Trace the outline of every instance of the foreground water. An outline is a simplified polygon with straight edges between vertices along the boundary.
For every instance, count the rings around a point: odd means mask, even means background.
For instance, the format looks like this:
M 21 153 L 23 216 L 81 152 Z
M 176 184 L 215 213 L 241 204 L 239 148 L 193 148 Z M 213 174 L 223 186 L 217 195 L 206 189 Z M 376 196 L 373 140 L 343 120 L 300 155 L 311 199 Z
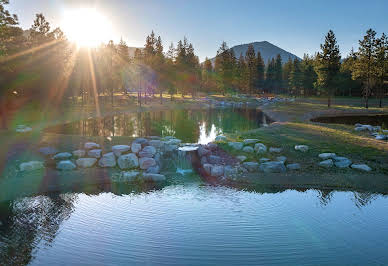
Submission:
M 80 193 L 64 193 L 55 195 L 28 197 L 9 202 L 2 203 L 0 233 L 0 259 L 4 264 L 61 265 L 81 264 L 96 265 L 148 264 L 183 265 L 245 265 L 249 264 L 260 265 L 278 264 L 289 265 L 382 265 L 388 263 L 388 197 L 369 193 L 322 191 L 310 190 L 303 192 L 292 190 L 274 193 L 239 190 L 233 188 L 208 186 L 198 182 L 177 184 L 145 192 L 118 195 L 108 192 L 91 195 Z

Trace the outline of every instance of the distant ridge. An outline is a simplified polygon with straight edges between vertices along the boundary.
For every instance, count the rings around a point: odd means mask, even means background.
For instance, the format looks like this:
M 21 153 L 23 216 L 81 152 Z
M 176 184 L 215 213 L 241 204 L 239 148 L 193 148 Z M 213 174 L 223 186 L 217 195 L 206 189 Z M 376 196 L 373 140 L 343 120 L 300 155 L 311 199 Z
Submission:
M 276 58 L 277 55 L 280 54 L 282 61 L 283 64 L 287 62 L 290 57 L 293 61 L 296 58 L 300 59 L 300 58 L 293 54 L 281 48 L 274 45 L 267 41 L 263 41 L 259 42 L 255 42 L 246 44 L 237 45 L 232 47 L 233 50 L 237 59 L 239 58 L 241 53 L 245 56 L 247 50 L 249 45 L 252 44 L 254 48 L 256 55 L 259 50 L 260 52 L 265 64 L 267 64 L 268 60 L 271 60 L 272 58 Z M 213 65 L 215 61 L 215 57 L 210 59 L 212 63 Z

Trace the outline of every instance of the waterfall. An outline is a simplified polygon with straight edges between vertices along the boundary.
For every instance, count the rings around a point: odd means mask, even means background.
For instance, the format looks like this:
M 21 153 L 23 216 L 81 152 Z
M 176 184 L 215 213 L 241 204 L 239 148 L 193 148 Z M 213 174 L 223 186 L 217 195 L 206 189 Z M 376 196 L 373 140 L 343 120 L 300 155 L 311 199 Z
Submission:
M 176 172 L 182 175 L 184 175 L 188 173 L 192 173 L 193 171 L 192 163 L 191 158 L 191 153 L 196 151 L 199 147 L 191 146 L 185 146 L 178 149 L 177 156 L 176 161 L 175 159 Z

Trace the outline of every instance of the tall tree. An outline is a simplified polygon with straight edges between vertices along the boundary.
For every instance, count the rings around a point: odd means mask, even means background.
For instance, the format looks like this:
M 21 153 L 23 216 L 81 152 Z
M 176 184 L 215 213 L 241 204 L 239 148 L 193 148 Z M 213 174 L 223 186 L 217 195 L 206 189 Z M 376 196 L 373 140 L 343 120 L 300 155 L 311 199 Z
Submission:
M 340 68 L 340 61 L 341 57 L 339 49 L 334 32 L 331 29 L 325 37 L 325 43 L 321 45 L 321 51 L 317 55 L 317 60 L 316 71 L 318 76 L 317 83 L 321 89 L 325 91 L 328 97 L 328 107 L 331 107 L 331 98 L 337 84 L 338 76 Z
M 251 43 L 248 47 L 245 57 L 245 59 L 247 66 L 247 86 L 248 92 L 250 95 L 254 93 L 255 87 L 257 80 L 257 71 L 256 60 L 256 56 L 254 48 L 252 44 Z
M 292 67 L 289 78 L 289 87 L 293 95 L 300 95 L 303 85 L 303 74 L 301 68 L 301 64 L 300 62 L 296 57 L 293 62 Z
M 257 81 L 257 89 L 262 90 L 263 90 L 265 79 L 265 64 L 262 58 L 260 51 L 258 51 L 257 56 L 256 63 Z
M 379 99 L 379 107 L 382 108 L 382 99 L 384 98 L 385 94 L 385 87 L 387 82 L 388 76 L 388 39 L 384 32 L 381 37 L 381 38 L 376 39 L 375 45 L 376 47 L 376 74 L 377 82 L 376 87 L 377 91 L 377 95 Z
M 280 55 L 281 54 L 278 54 L 275 61 L 274 66 L 274 87 L 276 92 L 279 93 L 282 83 L 282 59 Z

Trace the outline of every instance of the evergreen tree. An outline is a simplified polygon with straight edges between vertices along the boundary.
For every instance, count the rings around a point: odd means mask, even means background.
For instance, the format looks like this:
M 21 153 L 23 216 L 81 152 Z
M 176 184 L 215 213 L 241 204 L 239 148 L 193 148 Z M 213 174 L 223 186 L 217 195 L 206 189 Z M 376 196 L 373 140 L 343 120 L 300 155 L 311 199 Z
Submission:
M 303 92 L 304 96 L 311 96 L 315 94 L 314 89 L 314 84 L 316 83 L 317 79 L 317 75 L 314 68 L 314 58 L 310 58 L 308 55 L 304 55 L 304 57 L 302 61 L 301 62 L 302 80 L 302 84 Z
M 335 36 L 334 32 L 331 29 L 325 37 L 325 43 L 320 45 L 322 51 L 317 54 L 317 60 L 316 71 L 318 76 L 317 81 L 318 86 L 326 92 L 328 96 L 328 107 L 332 106 L 331 105 L 331 98 L 334 91 L 337 85 L 339 71 L 340 69 L 340 61 L 341 57 Z
M 291 58 L 289 58 L 289 60 L 283 65 L 282 74 L 282 85 L 286 90 L 290 94 L 289 87 L 288 83 L 289 79 L 293 64 L 293 62 Z
M 292 67 L 289 78 L 289 86 L 290 90 L 293 95 L 300 95 L 303 85 L 303 73 L 302 73 L 300 61 L 296 58 L 295 58 L 293 62 Z
M 384 98 L 385 92 L 385 85 L 387 81 L 388 77 L 388 39 L 384 32 L 381 37 L 381 38 L 376 39 L 375 43 L 376 53 L 376 59 L 375 57 L 376 65 L 376 74 L 377 82 L 376 86 L 377 91 L 377 95 L 379 99 L 379 107 L 382 108 L 382 99 Z
M 274 63 L 274 84 L 275 92 L 279 93 L 280 89 L 282 85 L 282 60 L 280 54 L 278 54 Z
M 257 71 L 256 60 L 256 56 L 253 45 L 251 43 L 248 47 L 245 57 L 245 59 L 247 66 L 247 86 L 248 92 L 251 96 L 254 92 L 257 80 Z
M 262 90 L 263 90 L 264 86 L 265 78 L 265 65 L 263 59 L 262 59 L 260 51 L 258 51 L 257 56 L 256 63 L 257 81 L 257 89 Z

